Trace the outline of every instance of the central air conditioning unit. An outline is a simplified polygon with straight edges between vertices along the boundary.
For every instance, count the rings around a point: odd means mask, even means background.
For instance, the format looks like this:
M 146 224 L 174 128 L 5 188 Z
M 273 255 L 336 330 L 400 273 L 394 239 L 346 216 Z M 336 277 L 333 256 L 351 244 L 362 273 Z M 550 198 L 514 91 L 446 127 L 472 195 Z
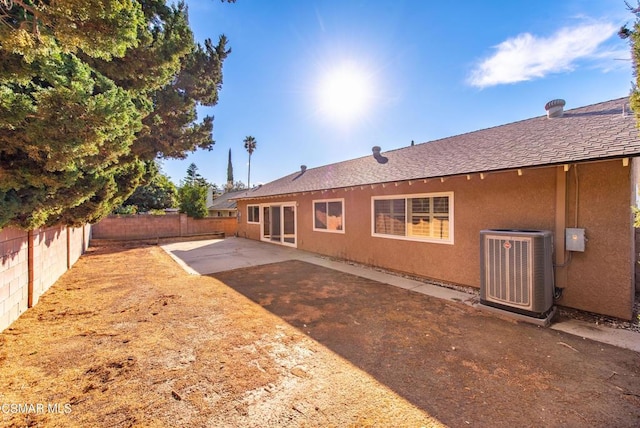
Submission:
M 480 304 L 539 319 L 548 318 L 547 323 L 553 315 L 554 280 L 553 275 L 553 236 L 551 231 L 533 230 L 494 229 L 481 231 L 481 277 Z

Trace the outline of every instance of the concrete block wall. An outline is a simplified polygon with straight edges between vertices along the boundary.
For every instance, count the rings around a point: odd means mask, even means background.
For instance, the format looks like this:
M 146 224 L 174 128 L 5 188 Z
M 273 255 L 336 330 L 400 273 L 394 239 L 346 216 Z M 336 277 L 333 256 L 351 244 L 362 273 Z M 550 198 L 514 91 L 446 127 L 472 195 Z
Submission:
M 28 233 L 17 229 L 2 229 L 0 232 L 0 254 L 2 263 L 0 266 L 0 331 L 2 331 L 23 313 L 27 308 L 28 264 L 27 258 L 28 250 Z
M 71 244 L 69 250 L 69 261 L 71 266 L 76 263 L 82 254 L 88 249 L 91 229 L 91 225 L 85 225 L 84 227 L 74 228 L 68 228 L 69 240 Z
M 186 225 L 187 231 L 187 235 L 193 235 L 211 233 L 211 231 L 217 231 L 224 232 L 226 236 L 234 236 L 237 229 L 237 218 L 220 218 L 216 217 L 199 219 L 195 219 L 187 217 L 187 221 Z
M 110 216 L 103 219 L 94 226 L 92 232 L 92 236 L 97 239 L 105 239 L 128 240 L 162 238 L 180 236 L 180 216 L 176 215 L 157 216 L 147 215 L 137 215 L 135 216 Z
M 196 235 L 209 234 L 224 232 L 225 236 L 234 236 L 237 228 L 237 218 L 210 218 L 196 219 L 190 218 L 184 214 L 176 215 L 155 216 L 151 215 L 117 216 L 109 216 L 93 226 L 92 236 L 97 239 L 132 240 L 183 237 Z
M 53 227 L 55 228 L 39 229 L 34 231 L 34 249 L 33 253 L 34 257 L 33 266 L 34 271 L 33 296 L 33 305 L 37 303 L 40 297 L 67 269 L 67 231 L 66 227 Z
M 33 231 L 33 287 L 32 304 L 35 305 L 40 297 L 50 288 L 67 269 L 75 263 L 88 247 L 91 226 L 77 228 L 68 228 L 64 226 L 60 226 L 43 229 L 37 229 Z M 23 313 L 28 309 L 29 270 L 29 236 L 26 231 L 10 228 L 0 229 L 0 256 L 2 260 L 0 267 L 0 331 L 4 330 Z

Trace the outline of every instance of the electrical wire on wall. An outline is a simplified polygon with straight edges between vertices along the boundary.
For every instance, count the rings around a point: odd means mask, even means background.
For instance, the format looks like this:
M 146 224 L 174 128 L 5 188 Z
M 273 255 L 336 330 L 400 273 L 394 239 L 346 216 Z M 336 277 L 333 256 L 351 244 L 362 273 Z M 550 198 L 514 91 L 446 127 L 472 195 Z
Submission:
M 574 213 L 574 228 L 578 228 L 579 199 L 579 189 L 578 168 L 578 164 L 572 165 L 574 174 L 575 190 Z M 569 254 L 564 256 L 564 262 L 561 264 L 554 264 L 554 285 L 555 283 L 555 268 L 560 268 L 568 266 L 572 260 L 572 251 L 564 252 Z M 563 288 L 558 287 L 554 287 L 554 300 L 559 300 L 562 296 Z
M 578 228 L 578 219 L 579 197 L 579 191 L 578 168 L 578 164 L 572 165 L 574 173 L 575 189 L 574 217 L 574 228 Z M 565 261 L 561 264 L 554 264 L 554 267 L 565 267 L 569 265 L 572 259 L 572 252 L 568 250 L 568 256 L 565 256 Z M 564 253 L 567 253 L 566 249 Z
M 574 228 L 578 228 L 578 215 L 579 195 L 579 191 L 578 170 L 578 166 L 577 164 L 573 165 L 573 166 L 575 182 L 575 209 L 574 224 Z

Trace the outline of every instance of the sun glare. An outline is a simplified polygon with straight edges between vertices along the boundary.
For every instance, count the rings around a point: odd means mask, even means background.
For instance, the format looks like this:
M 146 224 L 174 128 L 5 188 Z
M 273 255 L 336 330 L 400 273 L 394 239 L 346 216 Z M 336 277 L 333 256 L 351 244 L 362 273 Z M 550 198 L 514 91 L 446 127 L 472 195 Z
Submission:
M 372 90 L 370 80 L 367 73 L 353 64 L 344 64 L 328 71 L 321 81 L 318 90 L 320 109 L 323 115 L 342 122 L 350 122 L 355 120 L 362 116 L 370 106 L 372 101 Z

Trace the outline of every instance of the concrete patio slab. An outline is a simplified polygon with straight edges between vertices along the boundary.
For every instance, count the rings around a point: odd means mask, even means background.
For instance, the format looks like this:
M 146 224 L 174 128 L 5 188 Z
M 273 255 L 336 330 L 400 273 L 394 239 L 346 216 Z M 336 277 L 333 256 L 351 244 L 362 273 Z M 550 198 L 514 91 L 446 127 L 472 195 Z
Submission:
M 477 300 L 475 295 L 470 294 L 384 272 L 376 269 L 331 259 L 293 248 L 241 238 L 231 237 L 224 239 L 178 242 L 160 246 L 184 269 L 191 274 L 202 275 L 291 260 L 299 260 L 417 292 L 441 299 L 475 305 Z M 551 324 L 549 328 L 607 344 L 640 352 L 640 334 L 635 332 L 604 327 L 577 320 L 569 320 Z
M 190 273 L 202 275 L 260 265 L 280 262 L 288 260 L 305 258 L 305 254 L 292 248 L 260 242 L 253 241 L 241 238 L 229 237 L 231 238 L 209 240 L 178 242 L 160 246 Z

